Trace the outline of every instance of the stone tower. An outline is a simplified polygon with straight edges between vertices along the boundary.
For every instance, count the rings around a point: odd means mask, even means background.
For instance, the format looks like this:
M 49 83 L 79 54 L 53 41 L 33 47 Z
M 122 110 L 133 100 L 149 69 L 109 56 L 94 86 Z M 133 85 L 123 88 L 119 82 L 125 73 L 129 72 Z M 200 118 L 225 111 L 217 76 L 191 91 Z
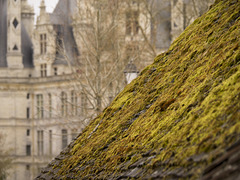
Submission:
M 23 58 L 21 48 L 21 0 L 8 0 L 7 15 L 7 27 L 8 25 L 7 34 L 7 64 L 9 68 L 17 68 L 15 69 L 23 68 L 23 64 L 22 60 Z

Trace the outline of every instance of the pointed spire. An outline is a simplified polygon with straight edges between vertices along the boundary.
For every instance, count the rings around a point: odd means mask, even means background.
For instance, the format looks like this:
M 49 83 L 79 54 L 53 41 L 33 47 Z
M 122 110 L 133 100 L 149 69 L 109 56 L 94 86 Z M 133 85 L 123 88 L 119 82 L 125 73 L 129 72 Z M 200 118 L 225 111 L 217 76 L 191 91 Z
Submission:
M 40 15 L 44 13 L 46 13 L 46 11 L 45 0 L 42 0 L 40 6 Z

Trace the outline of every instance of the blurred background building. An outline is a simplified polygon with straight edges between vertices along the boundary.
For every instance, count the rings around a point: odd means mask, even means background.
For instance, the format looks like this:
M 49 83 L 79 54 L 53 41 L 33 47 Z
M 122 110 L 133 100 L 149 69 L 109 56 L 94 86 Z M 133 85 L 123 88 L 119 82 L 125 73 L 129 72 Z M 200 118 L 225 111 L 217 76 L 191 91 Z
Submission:
M 106 0 L 99 1 L 93 0 L 59 0 L 53 13 L 47 13 L 44 0 L 41 0 L 40 13 L 34 26 L 34 9 L 28 4 L 27 0 L 0 0 L 0 127 L 0 132 L 5 142 L 1 152 L 7 151 L 6 155 L 13 160 L 6 179 L 13 180 L 25 180 L 32 179 L 40 172 L 41 168 L 45 166 L 80 133 L 93 117 L 97 115 L 103 108 L 107 106 L 129 81 L 126 76 L 135 77 L 139 71 L 152 62 L 153 58 L 158 54 L 167 50 L 173 40 L 197 17 L 204 13 L 212 2 L 207 1 L 187 0 L 134 0 L 128 1 Z M 130 66 L 134 67 L 134 71 L 128 71 Z

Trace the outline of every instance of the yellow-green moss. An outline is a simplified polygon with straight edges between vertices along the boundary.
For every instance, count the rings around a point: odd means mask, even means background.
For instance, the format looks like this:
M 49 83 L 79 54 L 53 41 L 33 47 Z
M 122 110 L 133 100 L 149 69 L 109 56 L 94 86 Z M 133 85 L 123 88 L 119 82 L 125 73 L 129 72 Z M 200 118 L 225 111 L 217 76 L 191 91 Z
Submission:
M 156 57 L 153 64 L 147 67 L 142 71 L 140 76 L 129 85 L 118 95 L 110 106 L 86 128 L 76 141 L 69 155 L 59 167 L 61 176 L 66 175 L 72 169 L 76 168 L 77 175 L 83 177 L 88 175 L 103 178 L 113 173 L 117 174 L 124 170 L 120 165 L 126 162 L 130 165 L 143 157 L 144 153 L 150 151 L 156 154 L 150 163 L 142 165 L 150 174 L 157 164 L 167 161 L 166 168 L 191 167 L 195 173 L 194 177 L 198 177 L 202 170 L 228 146 L 240 137 L 240 51 L 240 29 L 240 20 L 239 16 L 240 8 L 240 2 L 232 3 L 226 0 L 216 1 L 214 6 L 205 14 L 189 26 L 171 46 L 167 52 Z M 188 158 L 202 153 L 208 154 L 208 160 L 203 162 L 189 162 Z M 96 132 L 89 136 L 99 123 Z

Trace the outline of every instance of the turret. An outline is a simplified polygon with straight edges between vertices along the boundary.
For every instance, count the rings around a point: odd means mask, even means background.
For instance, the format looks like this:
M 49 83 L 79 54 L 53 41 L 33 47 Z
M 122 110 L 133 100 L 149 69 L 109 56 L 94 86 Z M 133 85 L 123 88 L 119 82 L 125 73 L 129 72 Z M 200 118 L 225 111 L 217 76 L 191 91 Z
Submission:
M 46 12 L 46 8 L 45 1 L 43 0 L 41 0 L 40 7 L 39 5 L 40 11 L 40 13 L 37 19 L 37 24 L 36 22 L 37 27 L 39 25 L 45 24 L 47 23 L 48 24 L 50 20 L 49 13 Z
M 8 0 L 7 23 L 8 21 L 7 44 L 7 64 L 9 68 L 23 68 L 23 64 L 22 60 L 23 58 L 21 48 L 21 0 Z

